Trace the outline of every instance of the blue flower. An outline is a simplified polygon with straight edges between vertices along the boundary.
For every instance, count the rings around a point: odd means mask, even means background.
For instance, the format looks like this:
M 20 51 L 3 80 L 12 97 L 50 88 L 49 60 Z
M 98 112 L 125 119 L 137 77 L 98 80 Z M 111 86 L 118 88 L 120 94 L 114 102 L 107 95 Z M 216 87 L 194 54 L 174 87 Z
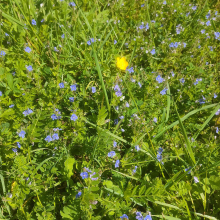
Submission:
M 129 103 L 127 101 L 125 105 L 127 107 L 129 107 Z
M 90 175 L 91 180 L 96 181 L 94 180 L 98 180 L 98 177 L 94 178 L 92 177 L 97 174 L 95 172 L 91 174 Z
M 136 165 L 135 168 L 132 172 L 134 173 L 132 174 L 136 173 L 137 167 Z
M 92 173 L 92 172 L 89 168 L 85 167 L 84 168 L 87 172 Z
M 61 38 L 63 38 L 64 40 L 65 36 L 64 33 L 63 35 L 62 33 Z
M 195 10 L 197 9 L 197 6 L 193 6 L 192 9 Z
M 185 49 L 186 46 L 186 43 L 183 43 Z
M 199 103 L 202 104 L 206 103 L 205 102 L 203 98 L 201 99 L 199 99 Z
M 17 153 L 17 149 L 16 148 L 12 148 L 12 151 L 16 153 Z
M 156 81 L 160 83 L 161 83 L 165 80 L 159 75 L 156 77 Z
M 117 146 L 117 142 L 115 141 L 113 141 L 113 147 L 116 147 Z
M 74 121 L 76 121 L 78 118 L 76 114 L 72 114 L 70 119 Z
M 28 108 L 28 109 L 23 112 L 24 116 L 26 116 L 34 112 L 32 110 Z
M 143 216 L 142 216 L 141 212 L 136 212 L 136 219 L 139 220 L 143 220 Z
M 158 154 L 162 154 L 163 150 L 164 149 L 160 147 L 158 150 Z
M 184 77 L 183 79 L 182 77 L 180 80 L 181 83 L 184 83 L 185 81 Z
M 218 39 L 220 36 L 220 32 L 214 32 L 215 38 L 216 39 Z
M 157 118 L 155 116 L 153 120 L 156 124 L 157 122 Z
M 79 192 L 77 193 L 75 198 L 79 198 L 82 194 L 82 192 Z
M 21 148 L 21 146 L 19 142 L 17 142 L 18 149 L 19 148 Z
M 44 22 L 44 18 L 43 20 L 42 18 L 41 23 Z
M 92 87 L 92 93 L 95 93 L 96 91 L 96 87 Z
M 201 46 L 201 45 L 199 45 L 198 47 L 200 50 Z
M 150 52 L 153 56 L 156 52 L 155 49 L 154 49 Z
M 160 93 L 161 95 L 165 95 L 167 90 L 169 90 L 165 87 Z
M 190 13 L 189 11 L 188 13 L 186 13 L 187 18 L 188 17 Z
M 201 33 L 204 34 L 205 32 L 204 28 L 203 30 L 202 28 Z
M 14 106 L 14 104 L 13 104 L 9 106 L 9 108 L 13 108 Z
M 54 114 L 52 115 L 51 116 L 52 120 L 55 120 L 59 118 Z
M 166 1 L 164 1 L 163 4 L 166 5 Z
M 76 84 L 74 84 L 70 86 L 71 90 L 72 91 L 76 91 Z
M 63 83 L 59 83 L 60 88 L 64 88 L 64 83 L 62 82 Z
M 32 25 L 36 25 L 36 22 L 33 18 L 32 21 Z
M 177 34 L 180 34 L 180 32 L 182 28 L 180 24 L 176 26 L 176 30 Z
M 0 57 L 5 56 L 7 54 L 3 51 L 0 52 Z
M 218 134 L 219 130 L 218 126 L 216 129 L 216 133 Z
M 125 131 L 122 127 L 121 130 L 123 133 Z
M 138 152 L 140 149 L 139 145 L 136 145 L 135 148 Z
M 9 36 L 9 34 L 5 33 L 5 36 Z
M 117 112 L 119 110 L 119 106 L 116 106 L 115 109 Z
M 115 119 L 114 122 L 115 125 L 119 124 L 118 123 L 118 119 Z
M 49 134 L 45 139 L 45 141 L 50 142 L 53 140 Z
M 70 102 L 74 102 L 74 97 L 71 97 L 69 98 Z
M 133 67 L 125 69 L 130 73 L 133 73 L 134 71 Z
M 157 158 L 159 162 L 162 160 L 162 155 L 161 154 L 157 154 Z
M 114 44 L 118 43 L 116 42 L 118 41 L 114 40 Z
M 87 172 L 83 172 L 79 175 L 83 178 L 81 179 L 85 179 L 88 178 L 88 173 Z
M 123 115 L 119 117 L 121 120 L 125 118 L 124 117 Z
M 146 32 L 149 28 L 149 24 L 147 23 L 145 27 L 146 28 Z
M 174 47 L 174 43 L 172 41 L 169 46 L 170 48 Z
M 152 217 L 149 215 L 148 215 L 143 219 L 146 220 L 152 220 Z
M 113 158 L 116 154 L 115 151 L 112 151 L 108 153 L 108 157 L 109 157 Z
M 171 71 L 172 77 L 176 76 L 175 75 L 173 71 Z
M 93 44 L 95 41 L 95 40 L 96 39 L 92 38 L 90 39 Z
M 174 44 L 174 48 L 177 48 L 178 47 L 178 43 L 176 41 Z
M 31 52 L 31 48 L 30 47 L 26 47 L 25 49 L 25 53 L 26 52 L 30 53 Z
M 207 19 L 211 16 L 209 12 L 206 16 L 206 20 Z
M 218 12 L 216 10 L 215 14 L 216 16 Z
M 73 7 L 77 6 L 76 5 L 74 2 L 70 2 L 69 5 Z
M 22 130 L 18 135 L 20 135 L 18 136 L 24 138 L 26 133 L 26 132 Z
M 56 46 L 55 48 L 54 46 L 54 51 L 57 52 L 59 51 Z
M 208 46 L 211 52 L 212 50 L 213 52 L 213 47 L 212 46 Z
M 185 169 L 186 172 L 190 169 L 192 168 L 190 167 Z M 190 171 L 187 173 L 190 174 L 192 172 Z
M 116 96 L 118 97 L 122 96 L 122 93 L 118 85 L 116 84 L 114 88 Z
M 116 168 L 118 168 L 120 163 L 120 160 L 116 160 L 115 167 Z
M 52 137 L 53 140 L 59 140 L 59 137 L 57 133 L 54 133 Z
M 219 115 L 220 113 L 220 108 L 215 114 L 215 115 Z
M 91 45 L 91 41 L 90 40 L 86 42 L 88 43 L 86 44 Z
M 26 67 L 29 72 L 33 70 L 32 66 L 30 65 Z
M 138 26 L 140 27 L 138 28 L 142 30 L 144 27 L 143 23 L 142 25 Z
M 129 219 L 127 215 L 125 214 L 124 214 L 119 218 L 124 219 Z
M 214 92 L 214 98 L 217 98 L 217 96 Z
M 63 129 L 55 128 L 54 127 L 53 131 L 61 130 Z
M 141 4 L 141 7 L 144 7 L 145 4 Z
M 209 20 L 208 22 L 207 20 L 206 25 L 209 26 L 211 25 Z
M 139 87 L 141 88 L 142 86 L 140 82 L 138 82 Z

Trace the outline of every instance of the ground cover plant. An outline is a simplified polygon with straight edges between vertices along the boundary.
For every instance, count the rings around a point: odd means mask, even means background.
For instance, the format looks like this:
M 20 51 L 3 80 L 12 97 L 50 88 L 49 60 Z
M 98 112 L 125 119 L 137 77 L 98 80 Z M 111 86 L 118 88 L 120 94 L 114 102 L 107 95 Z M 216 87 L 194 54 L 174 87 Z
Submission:
M 0 219 L 77 219 L 123 219 L 154 220 L 158 219 L 179 220 L 220 219 L 220 172 L 219 149 L 220 99 L 219 52 L 220 30 L 219 1 L 162 0 L 93 0 L 70 1 L 66 0 L 5 0 L 0 3 L 0 187 Z

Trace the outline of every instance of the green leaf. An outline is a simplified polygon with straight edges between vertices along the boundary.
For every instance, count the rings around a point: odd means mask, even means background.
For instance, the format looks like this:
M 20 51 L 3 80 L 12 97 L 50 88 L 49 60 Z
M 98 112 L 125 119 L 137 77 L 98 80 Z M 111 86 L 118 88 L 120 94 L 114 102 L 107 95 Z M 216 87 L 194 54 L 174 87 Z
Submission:
M 75 163 L 75 159 L 73 158 L 69 158 L 71 157 L 67 158 L 67 159 L 64 164 L 65 166 L 65 170 L 66 168 L 68 178 L 70 178 L 73 174 L 73 164 Z
M 6 77 L 9 87 L 13 90 L 14 89 L 13 78 L 13 77 L 11 73 L 7 73 Z
M 209 181 L 211 185 L 211 187 L 215 190 L 220 190 L 220 177 L 218 176 L 211 176 L 209 179 Z
M 97 125 L 99 125 L 100 126 L 105 124 L 105 120 L 108 114 L 106 109 L 105 106 L 101 106 L 103 107 L 100 109 L 99 108 L 99 112 L 97 120 Z

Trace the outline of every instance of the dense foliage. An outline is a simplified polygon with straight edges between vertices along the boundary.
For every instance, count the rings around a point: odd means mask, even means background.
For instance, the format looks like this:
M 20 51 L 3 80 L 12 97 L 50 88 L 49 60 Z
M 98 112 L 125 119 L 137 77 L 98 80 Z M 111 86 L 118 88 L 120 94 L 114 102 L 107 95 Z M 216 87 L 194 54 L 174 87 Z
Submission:
M 220 96 L 219 53 L 220 29 L 219 1 L 166 0 L 83 0 L 79 1 L 59 0 L 2 0 L 0 5 L 0 171 L 1 219 L 48 219 L 98 219 L 131 219 L 146 220 L 156 219 L 179 220 L 220 219 L 220 171 L 219 152 Z

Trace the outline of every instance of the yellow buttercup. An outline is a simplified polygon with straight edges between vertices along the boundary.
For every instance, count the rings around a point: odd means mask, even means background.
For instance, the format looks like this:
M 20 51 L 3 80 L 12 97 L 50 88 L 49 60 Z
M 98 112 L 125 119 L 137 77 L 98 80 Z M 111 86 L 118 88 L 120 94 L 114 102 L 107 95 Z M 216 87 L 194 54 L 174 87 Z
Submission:
M 117 57 L 117 67 L 122 70 L 126 70 L 127 66 L 128 66 L 128 62 L 126 61 L 125 57 L 119 58 L 121 57 Z

